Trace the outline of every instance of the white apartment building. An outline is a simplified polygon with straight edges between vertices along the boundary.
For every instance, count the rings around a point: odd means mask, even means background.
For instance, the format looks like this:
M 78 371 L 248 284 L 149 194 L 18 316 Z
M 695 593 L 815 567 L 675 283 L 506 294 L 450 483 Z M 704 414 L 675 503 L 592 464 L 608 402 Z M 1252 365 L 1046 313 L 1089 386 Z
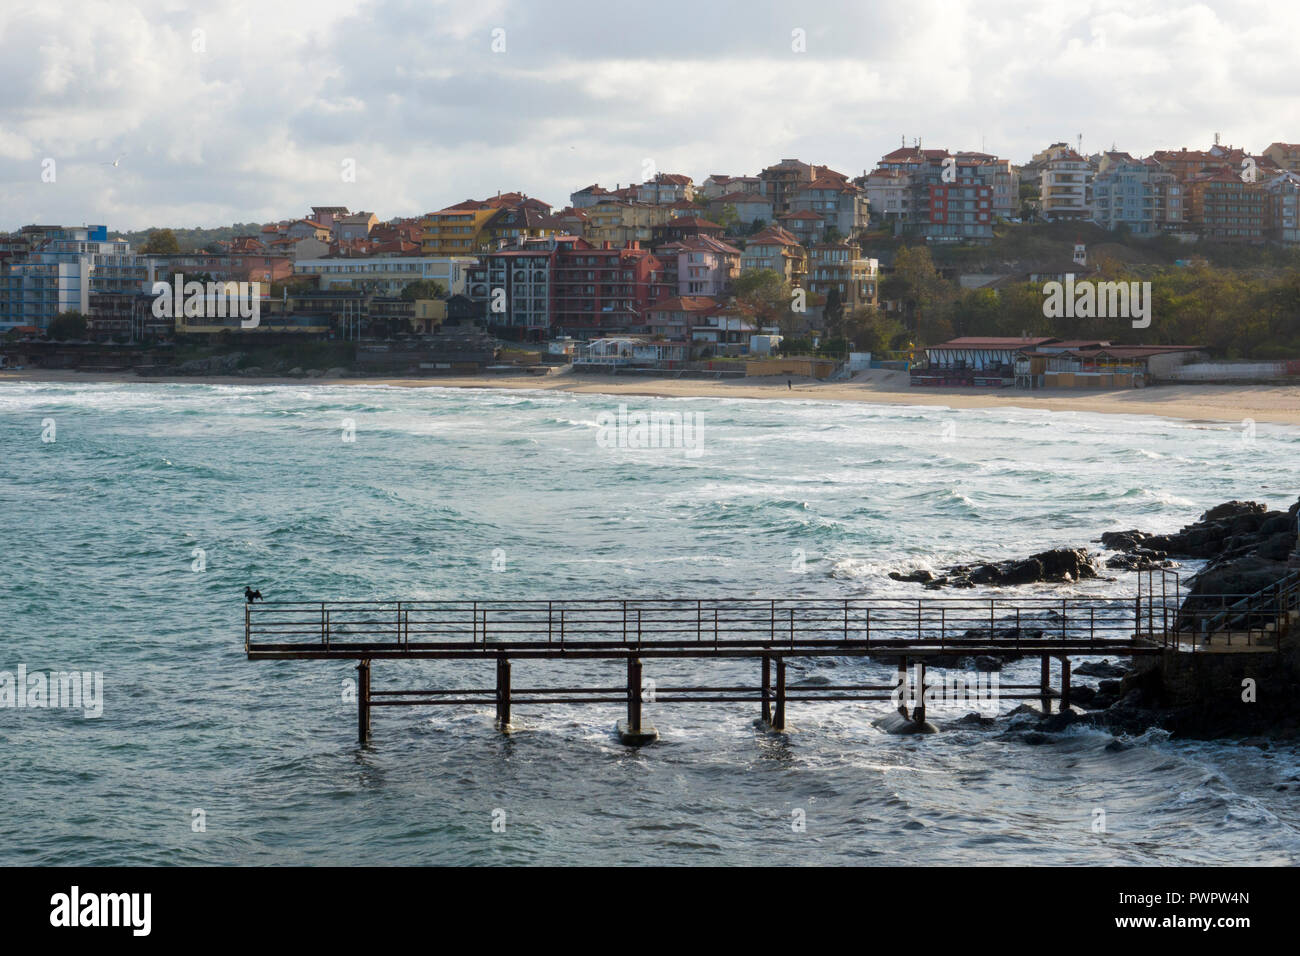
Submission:
M 464 293 L 468 269 L 478 264 L 477 257 L 381 256 L 328 256 L 297 261 L 293 266 L 294 275 L 318 275 L 321 290 L 335 290 L 368 288 L 378 295 L 398 295 L 409 282 L 426 279 L 437 281 L 446 289 L 449 296 Z
M 1093 168 L 1090 162 L 1065 143 L 1056 143 L 1034 156 L 1034 162 L 1042 164 L 1040 191 L 1040 211 L 1043 218 L 1048 220 L 1067 219 L 1088 219 L 1092 213 L 1092 192 Z

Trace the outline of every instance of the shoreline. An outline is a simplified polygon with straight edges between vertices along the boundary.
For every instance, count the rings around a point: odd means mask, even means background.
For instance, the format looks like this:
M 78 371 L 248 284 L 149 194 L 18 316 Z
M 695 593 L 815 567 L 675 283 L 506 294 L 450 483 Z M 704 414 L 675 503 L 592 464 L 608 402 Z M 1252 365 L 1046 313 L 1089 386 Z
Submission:
M 1067 389 L 1014 390 L 955 390 L 911 388 L 905 371 L 874 370 L 858 373 L 852 381 L 822 382 L 802 377 L 791 377 L 793 388 L 787 388 L 787 376 L 772 376 L 733 380 L 577 376 L 568 371 L 544 375 L 477 375 L 432 377 L 294 378 L 283 376 L 250 377 L 213 375 L 144 377 L 131 372 L 81 372 L 73 370 L 27 369 L 0 371 L 0 383 L 143 383 L 147 384 L 384 386 L 414 388 L 524 389 L 634 397 L 776 399 L 914 406 L 937 406 L 958 409 L 1008 408 L 1154 416 L 1178 419 L 1242 424 L 1247 420 L 1300 426 L 1300 385 L 1160 385 L 1128 390 L 1082 391 Z

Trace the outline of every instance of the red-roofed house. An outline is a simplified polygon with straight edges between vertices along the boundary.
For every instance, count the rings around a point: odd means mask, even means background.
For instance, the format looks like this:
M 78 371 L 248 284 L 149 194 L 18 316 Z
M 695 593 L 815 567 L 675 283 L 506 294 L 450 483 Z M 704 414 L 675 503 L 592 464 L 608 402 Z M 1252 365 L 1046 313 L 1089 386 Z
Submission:
M 847 238 L 868 227 L 868 199 L 860 187 L 841 179 L 823 177 L 811 182 L 794 186 L 790 195 L 789 206 L 790 213 L 811 212 L 821 217 L 826 228 L 834 228 L 842 238 Z
M 289 225 L 283 234 L 289 238 L 315 238 L 326 242 L 330 237 L 330 228 L 314 221 L 300 219 Z
M 801 210 L 778 216 L 778 221 L 781 227 L 793 234 L 800 244 L 806 246 L 823 238 L 826 228 L 826 220 L 819 214 L 806 210 Z
M 636 200 L 653 204 L 667 204 L 691 199 L 695 193 L 692 180 L 688 175 L 661 173 L 637 187 Z
M 663 265 L 665 270 L 664 287 L 682 296 L 709 296 L 720 297 L 730 293 L 733 280 L 740 274 L 741 253 L 739 249 L 716 238 L 705 236 L 694 236 L 656 246 L 654 252 Z
M 806 253 L 796 237 L 787 230 L 778 226 L 770 226 L 748 240 L 742 253 L 741 266 L 742 272 L 758 269 L 774 270 L 786 281 L 798 285 L 806 271 Z
M 722 235 L 723 227 L 717 223 L 695 216 L 680 216 L 669 219 L 664 225 L 653 228 L 653 234 L 656 241 L 671 241 L 699 236 L 718 238 Z

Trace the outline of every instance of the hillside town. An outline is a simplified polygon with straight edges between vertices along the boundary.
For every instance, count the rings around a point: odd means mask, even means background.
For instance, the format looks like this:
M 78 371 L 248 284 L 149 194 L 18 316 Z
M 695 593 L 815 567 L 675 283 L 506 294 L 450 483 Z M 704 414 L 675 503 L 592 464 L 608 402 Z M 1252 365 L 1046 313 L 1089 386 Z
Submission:
M 606 371 L 625 369 L 741 374 L 760 361 L 759 372 L 823 377 L 872 364 L 913 370 L 913 384 L 950 385 L 1143 384 L 1174 355 L 1180 364 L 1208 358 L 1215 343 L 1170 342 L 1168 325 L 1150 342 L 1136 342 L 1125 321 L 1062 335 L 1043 325 L 1023 293 L 1069 277 L 1108 279 L 1120 263 L 1089 255 L 1094 243 L 1068 238 L 1071 256 L 1011 255 L 967 269 L 952 250 L 990 250 L 1020 232 L 1078 230 L 1125 249 L 1141 243 L 1186 250 L 1174 265 L 1205 268 L 1204 248 L 1300 249 L 1300 144 L 1273 142 L 1257 154 L 1219 142 L 1206 149 L 1163 149 L 1141 158 L 1116 149 L 1087 155 L 1067 142 L 1052 143 L 1021 165 L 991 154 L 903 144 L 857 175 L 789 157 L 749 175 L 657 173 L 642 183 L 589 184 L 573 190 L 564 207 L 512 190 L 418 215 L 388 219 L 340 205 L 321 205 L 248 234 L 182 249 L 170 229 L 155 230 L 139 247 L 104 226 L 27 225 L 0 237 L 0 332 L 7 360 L 79 364 L 71 344 L 95 343 L 100 364 L 149 365 L 129 349 L 195 344 L 233 348 L 315 342 L 350 343 L 357 367 L 434 374 L 522 362 Z M 159 315 L 155 286 L 179 276 L 197 283 L 256 283 L 261 302 L 257 324 L 209 307 Z M 944 286 L 942 311 L 925 292 L 929 280 Z

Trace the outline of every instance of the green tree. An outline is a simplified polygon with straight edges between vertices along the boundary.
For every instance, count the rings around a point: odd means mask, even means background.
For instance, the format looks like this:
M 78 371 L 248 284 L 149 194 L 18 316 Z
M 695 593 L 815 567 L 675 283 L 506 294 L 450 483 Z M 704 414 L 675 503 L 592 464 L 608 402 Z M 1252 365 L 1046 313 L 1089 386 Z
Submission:
M 446 290 L 444 286 L 435 280 L 427 279 L 419 279 L 409 283 L 401 289 L 400 298 L 407 301 L 414 301 L 418 299 L 440 299 L 446 297 Z
M 743 272 L 733 283 L 733 291 L 738 301 L 751 308 L 758 316 L 769 324 L 777 322 L 790 311 L 791 297 L 791 287 L 775 269 L 754 269 Z
M 50 323 L 47 330 L 47 337 L 52 340 L 76 340 L 85 339 L 88 325 L 86 317 L 77 310 L 70 310 L 59 314 Z
M 904 317 L 913 330 L 919 330 L 921 324 L 932 309 L 936 309 L 953 297 L 954 291 L 951 285 L 940 276 L 934 264 L 929 248 L 925 246 L 905 246 L 899 250 L 896 256 L 892 273 L 881 282 L 880 289 L 883 298 L 900 302 Z
M 723 205 L 717 220 L 718 224 L 722 225 L 726 231 L 730 233 L 735 231 L 740 224 L 740 217 L 734 204 L 728 203 Z
M 855 310 L 844 322 L 844 337 L 851 341 L 856 351 L 864 351 L 878 354 L 905 347 L 909 337 L 904 325 L 895 318 L 874 307 L 865 306 Z
M 140 251 L 145 254 L 175 254 L 180 252 L 179 243 L 173 231 L 169 228 L 152 230 Z
M 828 291 L 823 311 L 828 332 L 835 334 L 840 334 L 844 316 L 844 308 L 841 294 L 836 286 L 832 286 Z

